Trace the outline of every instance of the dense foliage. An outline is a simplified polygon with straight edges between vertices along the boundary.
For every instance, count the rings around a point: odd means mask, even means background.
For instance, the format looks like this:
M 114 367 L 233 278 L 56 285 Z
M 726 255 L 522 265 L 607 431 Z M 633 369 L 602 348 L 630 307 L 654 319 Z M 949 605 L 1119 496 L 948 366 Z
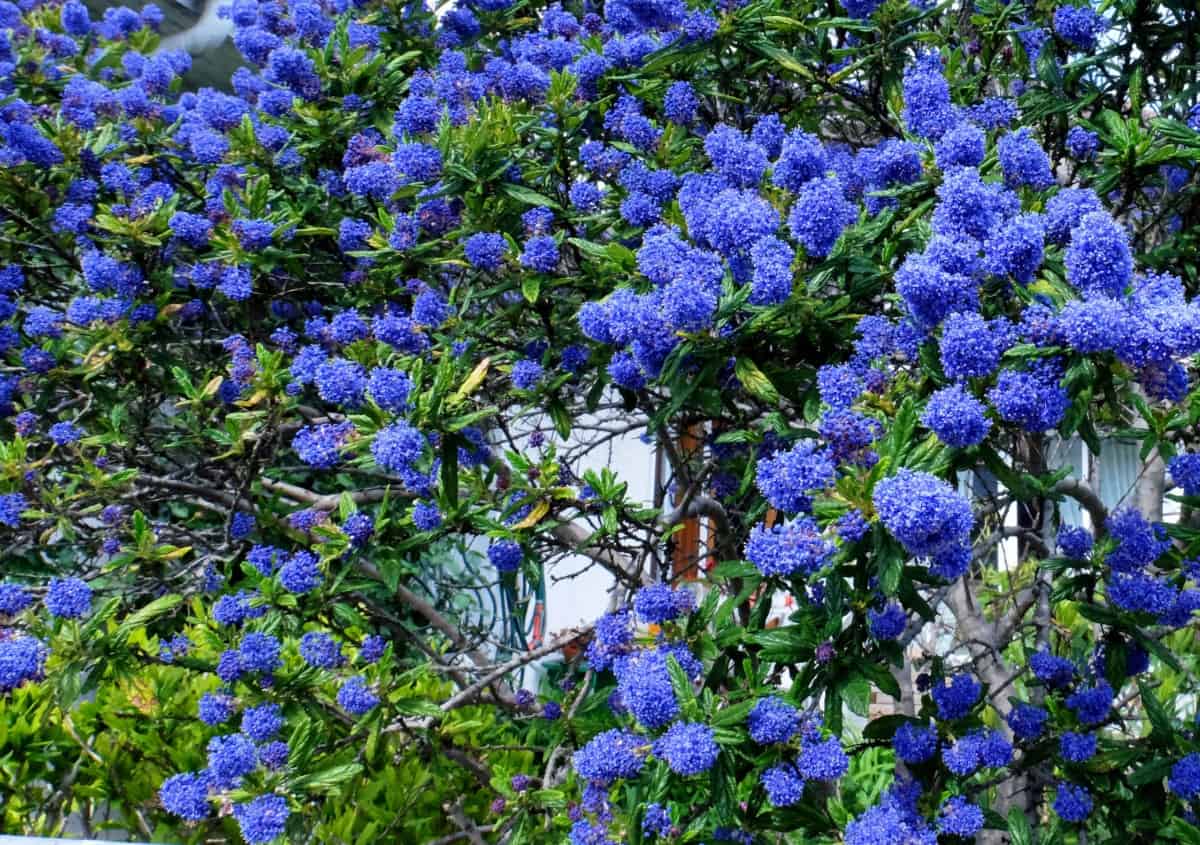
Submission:
M 43 833 L 116 826 L 153 841 L 509 843 L 1069 841 L 1200 842 L 1195 611 L 1200 610 L 1200 457 L 1189 453 L 1200 423 L 1198 278 L 1200 15 L 1192 2 L 773 0 L 563 2 L 472 0 L 437 12 L 393 0 L 234 0 L 228 11 L 244 61 L 227 91 L 181 92 L 188 55 L 157 51 L 157 11 L 0 1 L 0 411 L 0 831 Z M 582 557 L 614 577 L 613 611 L 589 626 L 528 643 L 522 631 L 557 562 Z M 1144 472 L 1128 503 L 1108 511 L 1087 469 L 1052 457 L 1076 437 L 1099 455 L 1114 437 L 1139 440 Z M 653 502 L 640 501 L 597 456 L 615 436 L 641 436 L 670 463 Z M 567 649 L 536 694 L 520 684 L 527 666 Z M 681 538 L 701 518 L 713 529 L 698 552 Z M 1174 484 L 1183 516 L 1164 523 L 1162 494 Z M 871 711 L 877 693 L 895 699 L 894 713 Z

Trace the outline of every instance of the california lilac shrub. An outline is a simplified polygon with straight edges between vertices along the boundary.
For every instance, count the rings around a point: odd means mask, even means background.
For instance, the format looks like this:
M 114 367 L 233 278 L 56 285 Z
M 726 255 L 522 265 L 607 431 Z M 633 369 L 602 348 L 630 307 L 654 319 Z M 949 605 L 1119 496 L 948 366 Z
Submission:
M 148 841 L 565 843 L 1200 842 L 1195 614 L 1200 608 L 1200 399 L 1193 387 L 1200 336 L 1197 289 L 1200 14 L 1193 3 L 606 0 L 463 0 L 437 9 L 401 0 L 234 0 L 224 10 L 243 61 L 224 90 L 185 90 L 189 55 L 160 49 L 160 10 L 0 1 L 0 541 L 0 831 L 39 834 L 116 827 Z M 526 637 L 552 585 L 580 576 L 580 566 L 601 568 L 612 583 L 608 613 L 574 628 Z M 635 439 L 662 469 L 646 502 L 602 455 L 615 437 Z M 1136 453 L 1137 478 L 1118 491 L 1110 473 Z

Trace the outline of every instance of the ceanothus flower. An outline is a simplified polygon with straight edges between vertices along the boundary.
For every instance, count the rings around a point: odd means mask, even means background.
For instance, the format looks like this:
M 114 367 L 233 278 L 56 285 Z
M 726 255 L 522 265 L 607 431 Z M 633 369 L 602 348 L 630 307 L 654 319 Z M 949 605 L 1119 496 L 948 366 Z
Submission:
M 614 666 L 622 701 L 637 721 L 648 728 L 664 727 L 678 715 L 679 705 L 675 697 L 665 654 L 661 650 L 638 652 L 618 660 Z
M 789 513 L 811 512 L 812 504 L 809 494 L 826 489 L 834 482 L 836 470 L 828 451 L 814 440 L 806 439 L 798 442 L 788 451 L 779 451 L 771 456 L 758 459 L 756 470 L 756 485 L 773 508 Z
M 273 738 L 283 726 L 283 720 L 279 705 L 270 703 L 259 706 L 247 708 L 243 713 L 241 732 L 257 743 L 263 743 Z
M 929 397 L 921 422 L 932 430 L 943 443 L 954 448 L 965 448 L 982 443 L 993 425 L 986 415 L 986 406 L 968 392 L 962 384 L 956 384 L 937 391 Z
M 823 536 L 815 522 L 809 516 L 800 516 L 784 524 L 776 524 L 768 528 L 761 523 L 752 529 L 744 550 L 745 558 L 752 563 L 766 576 L 811 575 L 824 567 L 831 559 L 836 551 L 835 545 Z
M 1068 731 L 1063 733 L 1060 740 L 1060 753 L 1064 760 L 1075 763 L 1087 762 L 1097 751 L 1097 736 L 1093 733 L 1080 734 Z M 1197 785 L 1200 787 L 1200 780 Z
M 1046 237 L 1049 242 L 1062 245 L 1067 244 L 1071 237 L 1072 232 L 1087 214 L 1105 212 L 1102 201 L 1093 190 L 1085 188 L 1065 188 L 1058 191 L 1047 201 L 1044 214 Z
M 654 743 L 653 754 L 665 761 L 670 769 L 677 774 L 687 776 L 699 774 L 710 769 L 715 762 L 719 752 L 712 729 L 702 723 L 676 722 Z
M 382 635 L 370 635 L 364 639 L 359 651 L 359 657 L 364 663 L 371 664 L 378 662 L 383 656 L 387 645 L 387 641 Z
M 1113 688 L 1105 681 L 1101 680 L 1093 686 L 1080 688 L 1065 699 L 1066 706 L 1074 711 L 1081 724 L 1090 726 L 1099 724 L 1105 720 L 1112 708 L 1114 697 Z
M 269 673 L 280 667 L 282 663 L 280 656 L 281 646 L 278 640 L 271 635 L 259 632 L 251 632 L 244 635 L 237 651 L 241 666 L 247 671 Z
M 1095 212 L 1083 216 L 1071 233 L 1070 240 L 1064 259 L 1068 281 L 1086 297 L 1099 295 L 1114 298 L 1120 297 L 1133 278 L 1134 264 L 1126 232 L 1107 213 Z
M 42 642 L 33 637 L 18 635 L 0 639 L 0 693 L 6 693 L 18 688 L 24 684 L 42 678 L 48 651 Z
M 1030 657 L 1029 664 L 1035 676 L 1050 688 L 1059 689 L 1069 686 L 1074 680 L 1076 669 L 1074 663 L 1069 659 L 1056 656 L 1044 651 L 1037 651 Z
M 880 611 L 872 608 L 867 611 L 870 632 L 873 638 L 883 641 L 897 639 L 904 631 L 907 624 L 907 614 L 899 604 L 894 602 L 886 604 Z
M 30 606 L 33 602 L 33 597 L 21 586 L 11 583 L 0 583 L 0 616 L 13 616 Z
M 78 619 L 87 615 L 91 608 L 92 590 L 86 582 L 76 577 L 51 579 L 44 601 L 46 609 L 52 616 L 64 619 Z
M 514 386 L 519 389 L 528 390 L 534 389 L 541 380 L 544 374 L 544 370 L 540 362 L 526 358 L 518 361 L 512 366 L 511 378 Z
M 52 441 L 58 445 L 63 446 L 74 443 L 81 439 L 84 435 L 83 429 L 71 422 L 60 422 L 52 425 L 48 431 L 48 435 Z
M 1051 380 L 1041 373 L 1013 371 L 1005 369 L 1000 372 L 996 384 L 988 393 L 988 399 L 1000 417 L 1007 422 L 1013 423 L 1032 434 L 1056 428 L 1069 406 L 1069 398 L 1057 380 Z
M 963 311 L 951 314 L 945 319 L 939 346 L 940 359 L 944 374 L 950 379 L 985 378 L 995 371 L 1007 345 L 1005 335 L 975 311 Z
M 369 372 L 366 387 L 366 395 L 381 408 L 397 413 L 405 413 L 410 405 L 408 401 L 412 386 L 412 380 L 406 372 L 386 367 L 375 367 Z
M 1187 496 L 1200 496 L 1200 454 L 1192 453 L 1184 453 L 1174 457 L 1167 463 L 1172 483 L 1176 486 L 1182 488 Z
M 215 726 L 225 723 L 232 717 L 234 710 L 234 698 L 221 693 L 208 692 L 202 695 L 198 703 L 198 717 L 204 724 Z
M 234 804 L 233 813 L 243 837 L 250 845 L 265 845 L 276 839 L 284 833 L 290 813 L 285 797 L 272 794 L 259 796 L 248 802 Z
M 876 804 L 848 823 L 845 832 L 845 845 L 880 845 L 884 843 L 904 843 L 908 845 L 937 845 L 937 834 L 916 811 L 916 800 L 920 794 L 920 787 L 914 782 L 897 782 Z
M 604 785 L 608 785 L 620 779 L 630 779 L 636 777 L 642 770 L 651 741 L 629 731 L 614 728 L 597 735 L 573 754 L 573 765 L 576 772 L 583 779 Z
M 683 126 L 689 125 L 694 119 L 699 108 L 699 101 L 691 85 L 685 81 L 676 81 L 668 88 L 664 98 L 663 113 L 667 120 Z
M 944 133 L 935 146 L 935 160 L 938 167 L 944 171 L 957 167 L 978 167 L 983 161 L 986 155 L 986 137 L 984 131 L 969 122 L 963 120 Z
M 923 330 L 935 329 L 949 314 L 956 312 L 970 312 L 978 310 L 978 281 L 961 273 L 947 271 L 924 255 L 909 255 L 894 274 L 895 288 L 913 321 Z
M 489 561 L 498 572 L 512 572 L 519 569 L 524 556 L 523 550 L 520 544 L 511 540 L 501 540 L 488 545 L 487 554 Z
M 396 473 L 404 477 L 412 477 L 414 465 L 423 455 L 426 444 L 426 437 L 418 430 L 402 420 L 393 423 L 378 432 L 371 446 L 371 452 L 377 464 L 382 468 Z
M 1093 807 L 1093 801 L 1089 791 L 1082 786 L 1061 782 L 1057 786 L 1052 806 L 1055 813 L 1064 821 L 1071 823 L 1082 823 L 1090 814 Z
M 1175 763 L 1172 768 L 1167 780 L 1168 788 L 1185 801 L 1190 801 L 1200 794 L 1200 754 L 1193 753 L 1185 756 Z
M 658 583 L 643 587 L 634 595 L 633 606 L 641 621 L 650 624 L 661 624 L 691 613 L 695 606 L 695 600 L 691 592 L 686 589 L 676 589 L 667 584 Z
M 374 533 L 375 527 L 373 518 L 365 512 L 357 511 L 348 516 L 342 523 L 341 530 L 349 539 L 353 547 L 360 548 L 365 546 Z
M 1117 541 L 1116 547 L 1110 551 L 1105 561 L 1112 571 L 1130 573 L 1153 563 L 1171 547 L 1171 540 L 1165 536 L 1161 525 L 1152 524 L 1142 516 L 1140 512 L 1131 507 L 1122 507 L 1112 512 L 1104 524 L 1110 536 Z
M 543 273 L 552 273 L 559 263 L 559 249 L 554 237 L 549 235 L 538 235 L 528 239 L 525 243 L 520 259 L 522 266 Z
M 827 257 L 845 229 L 856 221 L 858 216 L 856 206 L 846 199 L 841 181 L 836 177 L 810 179 L 799 190 L 788 217 L 789 232 L 804 247 L 807 254 L 813 257 L 822 258 Z
M 821 741 L 805 742 L 796 763 L 799 772 L 806 780 L 827 781 L 837 780 L 845 775 L 849 768 L 850 762 L 838 739 L 834 736 Z
M 248 736 L 239 733 L 212 737 L 207 746 L 208 772 L 217 786 L 222 789 L 234 787 L 257 767 L 258 761 L 255 745 Z
M 906 127 L 912 133 L 935 141 L 940 138 L 959 121 L 959 114 L 951 102 L 950 89 L 942 71 L 942 61 L 940 53 L 934 49 L 918 54 L 915 61 L 905 68 L 903 79 L 903 90 L 904 106 L 903 119 Z
M 751 284 L 750 304 L 765 306 L 780 304 L 788 299 L 792 291 L 793 275 L 791 267 L 796 255 L 790 246 L 776 237 L 769 236 L 760 239 L 751 247 L 750 256 L 753 269 Z
M 365 679 L 360 676 L 353 676 L 345 681 L 337 693 L 337 702 L 340 707 L 353 716 L 363 716 L 379 704 L 380 698 L 367 687 Z
M 196 773 L 188 772 L 175 775 L 165 780 L 159 790 L 159 799 L 164 809 L 168 812 L 190 822 L 201 821 L 210 816 L 212 809 L 208 800 L 209 780 L 207 773 Z
M 774 165 L 772 173 L 772 181 L 775 185 L 796 193 L 810 180 L 824 175 L 827 169 L 826 152 L 820 140 L 815 136 L 798 129 L 789 133 L 784 137 L 778 158 Z
M 1092 159 L 1098 151 L 1100 146 L 1099 137 L 1096 133 L 1086 130 L 1083 126 L 1075 125 L 1068 132 L 1066 140 L 1066 149 L 1073 158 L 1083 161 Z
M 679 195 L 680 206 L 689 222 L 689 229 L 694 237 L 709 245 L 723 255 L 729 257 L 745 253 L 761 238 L 774 234 L 780 225 L 779 212 L 755 191 L 730 188 L 715 195 L 699 198 L 684 194 L 689 184 L 685 179 L 685 189 Z
M 669 835 L 672 828 L 672 820 L 669 808 L 657 803 L 651 803 L 646 808 L 643 816 L 642 825 L 643 836 L 652 836 L 665 837 Z
M 969 802 L 964 796 L 953 796 L 945 801 L 940 808 L 937 823 L 939 833 L 966 838 L 974 838 L 984 825 L 984 818 L 983 811 L 976 805 Z
M 974 519 L 969 502 L 957 494 L 949 484 L 929 474 L 903 468 L 894 476 L 882 480 L 876 485 L 873 497 L 874 505 L 882 523 L 910 554 L 921 557 L 935 555 L 951 547 L 960 547 L 969 543 L 969 536 L 974 524 Z
M 964 672 L 953 675 L 933 685 L 931 692 L 932 697 L 938 709 L 939 718 L 946 721 L 952 721 L 962 718 L 968 714 L 978 700 L 983 688 L 970 674 Z
M 1041 214 L 1021 214 L 1007 221 L 997 233 L 984 242 L 984 263 L 989 273 L 998 276 L 1010 276 L 1023 286 L 1032 283 L 1043 262 L 1045 234 L 1045 220 Z
M 787 807 L 799 802 L 802 798 L 805 781 L 797 770 L 794 764 L 785 762 L 777 764 L 763 771 L 760 776 L 760 780 L 772 805 L 776 807 Z
M 24 495 L 19 493 L 0 494 L 0 523 L 9 527 L 16 528 L 20 522 L 21 513 L 27 509 L 27 501 Z
M 1065 4 L 1054 10 L 1053 25 L 1055 33 L 1066 42 L 1080 51 L 1091 52 L 1096 49 L 1099 36 L 1107 30 L 1109 23 L 1089 6 L 1076 6 Z
M 999 160 L 1006 184 L 1013 189 L 1024 186 L 1037 190 L 1046 190 L 1055 184 L 1049 157 L 1027 128 L 1022 128 L 1014 132 L 1001 136 L 997 143 L 997 149 Z
M 704 149 L 716 171 L 732 184 L 741 188 L 749 188 L 755 186 L 760 182 L 768 163 L 768 158 L 765 150 L 739 130 L 726 124 L 719 124 L 706 135 L 704 141 Z
M 801 714 L 796 708 L 777 697 L 771 696 L 759 699 L 748 715 L 747 725 L 751 738 L 759 744 L 785 743 L 800 730 L 801 722 Z
M 299 651 L 302 658 L 310 665 L 318 668 L 333 669 L 343 664 L 345 660 L 342 650 L 342 646 L 327 633 L 316 631 L 309 631 L 302 636 L 299 643 Z
M 1005 718 L 1016 739 L 1028 741 L 1036 739 L 1043 733 L 1050 714 L 1044 709 L 1027 703 L 1017 703 Z
M 436 503 L 419 501 L 414 504 L 412 516 L 414 526 L 422 531 L 434 531 L 442 524 L 442 515 Z
M 909 764 L 918 764 L 930 760 L 937 753 L 939 742 L 937 730 L 931 725 L 922 726 L 909 722 L 904 722 L 896 731 L 893 738 L 893 748 L 898 758 Z
M 932 225 L 934 233 L 956 238 L 966 235 L 981 241 L 996 231 L 1002 222 L 1020 211 L 1020 200 L 1012 191 L 997 183 L 983 182 L 978 171 L 973 168 L 960 167 L 946 174 L 936 193 L 939 201 L 933 212 Z
M 312 591 L 323 583 L 324 577 L 319 567 L 319 558 L 314 554 L 306 550 L 300 550 L 291 555 L 288 559 L 280 568 L 278 574 L 280 584 L 291 593 L 302 594 Z
M 1087 559 L 1093 547 L 1094 541 L 1092 534 L 1085 528 L 1073 526 L 1062 526 L 1057 536 L 1057 545 L 1068 559 L 1079 561 L 1083 561 Z
M 968 116 L 970 121 L 987 130 L 993 130 L 1007 127 L 1018 117 L 1018 108 L 1013 100 L 1001 97 L 990 97 L 968 108 Z

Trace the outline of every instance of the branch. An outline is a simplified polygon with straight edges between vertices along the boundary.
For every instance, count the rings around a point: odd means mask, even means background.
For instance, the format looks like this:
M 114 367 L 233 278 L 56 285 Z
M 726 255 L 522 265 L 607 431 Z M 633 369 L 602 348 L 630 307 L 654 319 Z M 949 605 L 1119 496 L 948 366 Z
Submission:
M 495 668 L 442 703 L 439 707 L 443 714 L 468 703 L 486 688 L 513 671 L 547 655 L 558 651 L 590 633 L 594 625 L 590 624 L 581 628 L 573 629 L 551 643 L 529 651 Z M 414 726 L 400 720 L 387 726 L 384 732 L 392 732 Z M 421 721 L 420 727 L 428 727 L 441 717 L 433 716 Z
M 269 492 L 276 493 L 299 502 L 307 503 L 312 508 L 318 510 L 331 510 L 337 508 L 343 493 L 326 494 L 322 495 L 290 483 L 264 478 L 259 478 L 262 487 Z M 382 501 L 388 490 L 386 487 L 375 487 L 347 494 L 355 504 L 364 504 Z M 393 491 L 392 496 L 403 497 L 407 494 Z
M 468 838 L 469 834 L 464 830 L 459 832 L 443 836 L 425 843 L 425 845 L 451 845 L 463 839 Z M 484 825 L 475 827 L 475 831 L 479 833 L 489 833 L 496 829 L 496 825 Z
M 241 507 L 251 511 L 255 510 L 253 504 L 232 494 L 223 492 L 208 486 L 140 473 L 135 481 L 149 485 L 217 500 L 222 502 L 229 507 Z
M 474 845 L 486 845 L 479 828 L 467 817 L 462 807 L 461 800 L 452 804 L 444 805 L 444 809 L 448 812 L 449 816 L 460 829 L 465 837 Z
M 708 496 L 702 495 L 696 495 L 673 510 L 662 515 L 659 520 L 664 527 L 671 527 L 688 518 L 702 517 L 714 520 L 718 531 L 724 534 L 728 531 L 729 523 L 727 511 L 720 502 Z
M 431 603 L 402 584 L 396 584 L 393 591 L 401 601 L 424 618 L 436 629 L 449 639 L 458 651 L 466 655 L 480 668 L 488 668 L 492 662 L 477 649 L 473 648 L 455 625 L 438 611 Z M 357 564 L 360 571 L 377 581 L 386 585 L 383 575 L 374 564 L 366 560 L 362 560 Z
M 1103 502 L 1094 490 L 1084 480 L 1071 476 L 1060 480 L 1055 486 L 1055 491 L 1074 499 L 1087 510 L 1093 524 L 1093 532 L 1098 539 L 1104 535 L 1108 511 Z
M 626 556 L 590 543 L 592 535 L 574 523 L 560 523 L 553 528 L 552 533 L 553 537 L 568 546 L 574 552 L 580 554 L 593 560 L 622 580 L 637 583 L 651 583 L 648 573 L 640 573 L 631 560 Z
M 593 625 L 589 624 L 580 628 L 574 629 L 550 643 L 529 651 L 496 668 L 470 686 L 462 690 L 441 704 L 440 708 L 443 712 L 447 712 L 469 701 L 482 690 L 509 673 L 542 657 L 556 652 L 591 632 Z

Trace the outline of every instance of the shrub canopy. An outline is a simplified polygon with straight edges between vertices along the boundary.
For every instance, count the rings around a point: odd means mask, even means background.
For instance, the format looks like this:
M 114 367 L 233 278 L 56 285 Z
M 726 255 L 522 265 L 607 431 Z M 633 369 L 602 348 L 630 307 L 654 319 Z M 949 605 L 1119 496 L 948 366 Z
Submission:
M 477 0 L 438 11 L 390 0 L 234 0 L 228 11 L 244 61 L 227 90 L 181 91 L 188 55 L 156 51 L 158 12 L 29 1 L 0 3 L 0 541 L 0 796 L 0 829 L 41 833 L 116 825 L 153 841 L 490 842 L 759 842 L 1200 841 L 1190 806 L 1200 793 L 1194 612 L 1200 608 L 1200 457 L 1191 454 L 1200 408 L 1192 383 L 1200 338 L 1197 284 L 1200 15 L 1192 2 L 999 2 L 607 0 L 606 4 Z M 612 611 L 594 623 L 529 642 L 525 623 L 565 559 L 612 573 Z M 648 503 L 598 457 L 622 435 L 654 443 L 668 468 Z M 1137 488 L 1112 505 L 1094 461 L 1062 460 L 1065 446 L 1104 457 L 1118 440 L 1141 444 Z M 527 666 L 566 649 L 534 694 L 520 683 Z M 1183 513 L 1164 522 L 1165 490 Z

